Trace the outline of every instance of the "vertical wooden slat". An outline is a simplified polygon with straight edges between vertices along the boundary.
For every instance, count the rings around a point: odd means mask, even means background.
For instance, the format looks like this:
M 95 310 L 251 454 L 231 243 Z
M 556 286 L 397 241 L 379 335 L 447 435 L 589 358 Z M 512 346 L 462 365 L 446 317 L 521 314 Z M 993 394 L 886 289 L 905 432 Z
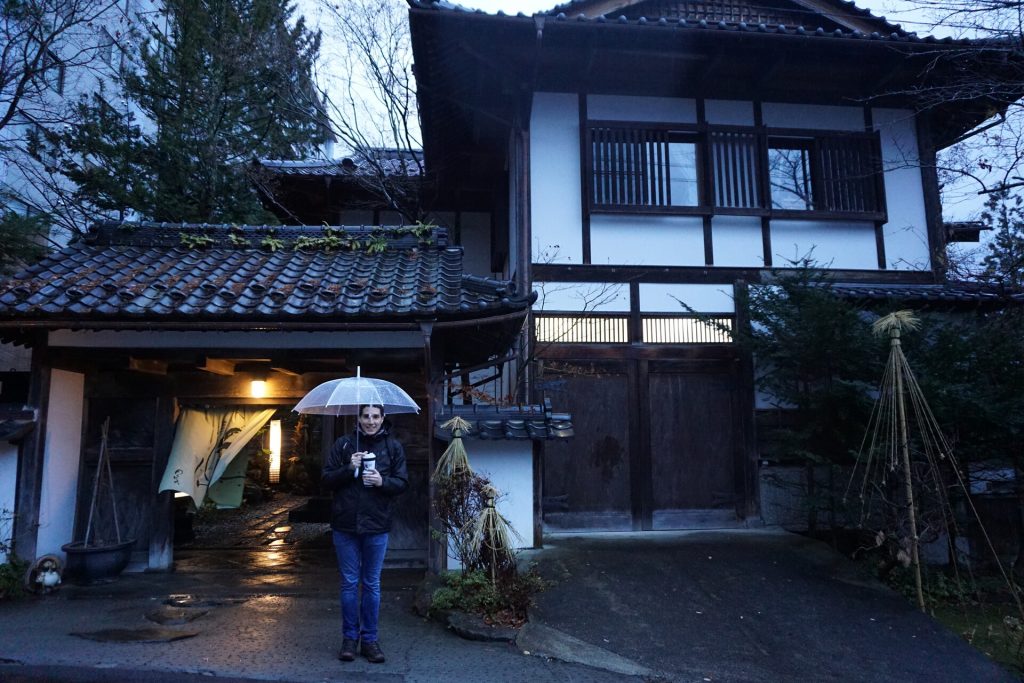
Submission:
M 633 200 L 633 205 L 642 205 L 646 203 L 644 200 L 644 158 L 642 146 L 643 134 L 643 130 L 633 129 L 632 132 L 632 144 L 631 144 L 633 160 L 632 169 L 634 179 L 633 184 L 634 189 Z
M 666 141 L 668 136 L 663 130 L 657 136 L 654 141 L 653 145 L 655 153 L 655 166 L 657 170 L 657 174 L 655 182 L 657 191 L 656 200 L 657 205 L 662 206 L 666 206 L 670 204 L 667 200 L 668 189 L 666 180 L 667 176 L 667 167 L 669 163 L 668 150 Z
M 600 142 L 600 152 L 602 159 L 602 169 L 603 173 L 602 186 L 602 203 L 607 204 L 612 203 L 614 195 L 612 183 L 613 183 L 612 151 L 610 141 L 610 131 L 602 128 Z
M 757 173 L 756 138 L 752 135 L 745 135 L 746 141 L 745 147 L 746 151 L 746 157 L 745 166 L 747 174 L 748 200 L 746 204 L 746 208 L 755 208 L 759 205 L 757 190 Z
M 651 184 L 652 180 L 655 176 L 651 164 L 652 156 L 649 152 L 649 147 L 651 143 L 649 131 L 644 131 L 641 136 L 640 145 L 642 168 L 643 173 L 642 180 L 643 193 L 642 202 L 645 205 L 656 204 L 653 200 L 654 193 Z
M 725 152 L 721 143 L 720 135 L 711 132 L 714 155 L 714 164 L 715 172 L 714 176 L 716 185 L 716 205 L 724 207 L 728 206 L 725 187 Z
M 628 139 L 628 144 L 627 148 L 628 152 L 630 176 L 630 204 L 635 205 L 640 204 L 640 191 L 641 193 L 639 167 L 640 163 L 638 149 L 639 132 L 635 129 L 630 129 Z
M 615 161 L 616 177 L 614 203 L 619 204 L 624 204 L 628 202 L 628 196 L 626 192 L 626 180 L 627 168 L 624 153 L 624 143 L 625 133 L 620 129 L 615 129 L 614 134 L 615 142 L 613 146 Z
M 630 129 L 624 129 L 623 134 L 621 148 L 623 163 L 623 197 L 622 204 L 633 204 L 633 185 L 634 181 L 633 172 L 632 145 L 632 135 L 633 131 Z

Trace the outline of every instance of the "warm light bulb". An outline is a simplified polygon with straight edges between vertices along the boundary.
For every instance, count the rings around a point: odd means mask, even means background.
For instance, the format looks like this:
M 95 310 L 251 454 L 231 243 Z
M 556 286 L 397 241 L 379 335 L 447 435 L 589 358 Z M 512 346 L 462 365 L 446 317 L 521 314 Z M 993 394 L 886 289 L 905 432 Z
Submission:
M 254 398 L 264 398 L 266 395 L 266 380 L 252 380 L 251 385 L 251 396 Z

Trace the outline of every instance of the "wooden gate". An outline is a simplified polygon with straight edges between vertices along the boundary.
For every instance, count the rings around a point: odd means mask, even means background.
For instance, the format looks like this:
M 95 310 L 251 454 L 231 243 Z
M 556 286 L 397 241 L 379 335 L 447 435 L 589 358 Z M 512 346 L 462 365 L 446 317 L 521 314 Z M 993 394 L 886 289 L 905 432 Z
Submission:
M 737 506 L 736 466 L 737 442 L 737 394 L 733 363 L 711 365 L 669 362 L 651 362 L 645 372 L 648 391 L 646 416 L 650 435 L 650 483 L 649 507 L 644 505 L 643 528 L 658 529 L 688 528 L 717 522 L 724 523 L 735 519 Z
M 745 504 L 741 473 L 744 464 L 738 364 L 731 359 L 705 360 L 658 360 L 632 359 L 619 361 L 563 361 L 547 363 L 541 386 L 555 405 L 572 412 L 576 435 L 569 443 L 550 443 L 545 447 L 543 508 L 545 524 L 551 529 L 649 530 L 695 528 L 735 523 Z

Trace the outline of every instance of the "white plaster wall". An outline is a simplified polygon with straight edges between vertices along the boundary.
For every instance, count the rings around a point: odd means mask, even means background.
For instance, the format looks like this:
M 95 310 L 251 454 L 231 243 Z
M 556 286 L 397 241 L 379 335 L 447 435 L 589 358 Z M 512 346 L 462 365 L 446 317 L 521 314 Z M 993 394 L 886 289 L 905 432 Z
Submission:
M 46 421 L 45 444 L 40 509 L 40 524 L 37 536 L 37 556 L 48 554 L 57 554 L 63 557 L 61 546 L 73 540 L 83 419 L 84 389 L 84 374 L 56 370 L 52 370 L 49 394 L 49 405 Z
M 503 494 L 497 505 L 498 510 L 522 539 L 514 541 L 519 548 L 533 547 L 533 472 L 532 441 L 466 439 L 465 444 L 470 465 L 478 473 L 489 478 L 494 486 Z M 449 569 L 459 568 L 458 561 L 450 555 L 448 559 Z
M 628 285 L 617 283 L 542 282 L 534 282 L 534 288 L 538 293 L 538 298 L 533 307 L 534 311 L 595 312 L 628 312 L 630 308 Z
M 768 127 L 781 128 L 801 128 L 823 130 L 840 130 L 865 131 L 865 119 L 862 107 L 784 103 L 771 103 L 767 102 L 762 104 L 762 115 L 764 124 Z
M 754 114 L 753 103 L 749 101 L 731 100 L 705 100 L 705 117 L 708 123 L 720 125 L 754 125 Z
M 733 287 L 725 285 L 681 284 L 640 284 L 640 311 L 647 313 L 675 313 L 684 314 L 688 312 L 680 305 L 680 300 L 698 312 L 715 313 L 734 312 Z
M 579 126 L 578 99 L 576 94 L 536 93 L 533 98 L 530 141 L 530 173 L 532 248 L 532 258 L 534 263 L 582 264 L 582 232 L 580 135 Z
M 492 276 L 496 274 L 491 271 L 491 235 L 490 214 L 479 212 L 465 212 L 460 215 L 460 238 L 464 251 L 463 265 L 465 273 L 484 276 Z
M 819 267 L 853 269 L 878 269 L 877 249 L 873 224 L 865 222 L 807 221 L 797 220 L 772 220 L 771 225 L 771 242 L 774 267 L 788 267 L 788 261 L 795 261 L 809 255 Z
M 576 94 L 539 93 L 534 97 L 531 140 L 531 174 L 533 245 L 534 263 L 576 264 L 582 262 L 582 230 L 578 109 Z M 887 265 L 897 269 L 925 269 L 930 268 L 922 186 L 913 118 L 907 111 L 875 108 L 873 116 L 882 139 L 889 222 L 883 227 Z M 703 223 L 695 216 L 591 215 L 591 256 L 593 265 L 704 266 Z M 819 264 L 836 268 L 878 269 L 874 230 L 867 222 L 826 222 L 780 220 L 772 221 L 772 258 L 778 267 L 811 251 Z M 686 99 L 588 95 L 588 116 L 593 119 L 696 122 L 696 102 Z M 768 127 L 864 131 L 865 114 L 861 107 L 768 102 L 762 105 L 763 120 Z M 715 266 L 764 267 L 759 220 L 748 217 L 716 216 L 713 220 L 713 245 Z M 754 119 L 751 101 L 707 100 L 704 107 L 709 121 L 720 124 L 751 125 Z
M 591 215 L 591 255 L 593 264 L 649 265 L 684 266 L 705 265 L 702 218 L 692 216 L 619 215 Z
M 759 217 L 718 215 L 712 218 L 712 234 L 714 265 L 719 266 L 730 266 L 747 267 L 764 265 L 764 250 L 761 229 L 761 221 Z
M 914 115 L 911 111 L 876 107 L 873 111 L 874 126 L 879 130 L 885 174 L 885 194 L 889 220 L 883 227 L 887 263 L 890 268 L 905 270 L 928 270 L 930 265 L 924 195 Z
M 589 95 L 587 99 L 587 117 L 592 120 L 611 120 L 680 123 L 697 123 L 696 102 L 692 99 L 653 97 L 639 97 L 608 95 Z
M 0 440 L 0 547 L 10 547 L 13 536 L 13 515 L 15 511 L 16 483 L 18 459 L 18 446 Z M 7 554 L 0 549 L 0 564 L 7 562 Z

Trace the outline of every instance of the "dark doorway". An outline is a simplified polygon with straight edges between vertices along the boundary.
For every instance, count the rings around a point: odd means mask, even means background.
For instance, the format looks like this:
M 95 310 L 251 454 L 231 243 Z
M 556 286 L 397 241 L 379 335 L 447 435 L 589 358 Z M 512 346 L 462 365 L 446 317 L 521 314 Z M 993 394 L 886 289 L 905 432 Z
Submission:
M 576 435 L 571 441 L 547 443 L 544 456 L 543 509 L 545 525 L 552 530 L 651 530 L 701 528 L 736 525 L 741 496 L 737 484 L 739 433 L 738 364 L 729 359 L 702 360 L 656 360 L 633 359 L 616 361 L 545 361 L 542 390 L 556 403 L 572 413 Z

